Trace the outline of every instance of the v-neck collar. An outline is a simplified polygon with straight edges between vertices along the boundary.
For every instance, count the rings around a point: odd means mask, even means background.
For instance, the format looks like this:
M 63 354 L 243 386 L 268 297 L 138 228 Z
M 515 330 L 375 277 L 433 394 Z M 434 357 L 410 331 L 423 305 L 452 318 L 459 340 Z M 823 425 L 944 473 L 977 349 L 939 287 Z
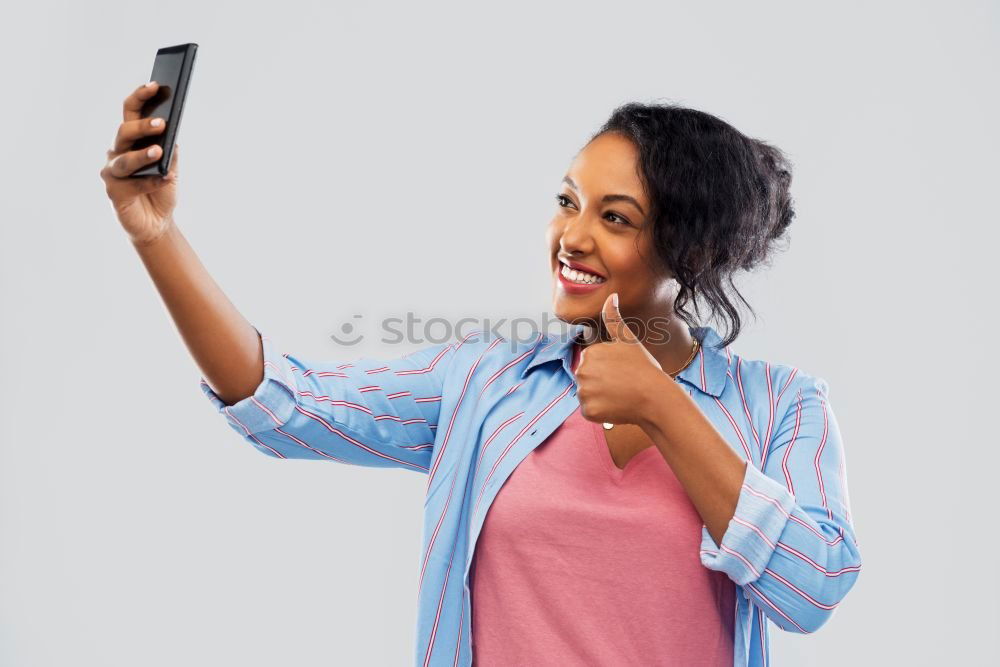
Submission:
M 656 446 L 652 445 L 634 454 L 626 464 L 624 468 L 619 467 L 614 460 L 602 425 L 585 419 L 580 413 L 578 407 L 573 416 L 584 422 L 590 435 L 596 453 L 608 475 L 616 483 L 622 483 L 625 477 L 641 464 L 638 459 L 647 456 L 650 449 L 656 450 Z M 570 348 L 570 369 L 574 371 L 579 361 L 580 346 L 574 343 Z

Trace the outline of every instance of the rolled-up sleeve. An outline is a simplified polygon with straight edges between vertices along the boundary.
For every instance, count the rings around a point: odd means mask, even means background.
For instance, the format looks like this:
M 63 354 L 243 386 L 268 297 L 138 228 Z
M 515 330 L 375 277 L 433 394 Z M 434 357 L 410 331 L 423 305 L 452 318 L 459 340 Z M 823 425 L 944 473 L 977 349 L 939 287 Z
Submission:
M 478 332 L 461 341 L 431 345 L 399 358 L 381 359 L 363 357 L 347 361 L 313 361 L 280 352 L 274 341 L 258 332 L 261 339 L 264 363 L 263 378 L 252 394 L 228 406 L 201 377 L 200 387 L 208 399 L 233 430 L 262 453 L 277 458 L 316 459 L 373 467 L 395 467 L 428 472 L 433 450 L 436 428 L 445 392 L 446 378 L 458 349 Z
M 200 387 L 213 405 L 241 435 L 249 436 L 285 425 L 291 417 L 296 405 L 297 387 L 292 367 L 288 359 L 276 351 L 273 341 L 258 331 L 263 350 L 264 366 L 263 378 L 252 395 L 245 398 L 232 405 L 227 405 L 208 384 L 203 376 L 200 380 Z
M 802 633 L 814 632 L 826 622 L 857 580 L 862 563 L 849 506 L 845 455 L 839 427 L 828 399 L 828 385 L 824 379 L 803 374 L 795 387 L 789 406 L 764 452 L 763 470 L 748 461 L 735 512 L 718 546 L 703 524 L 701 562 L 710 569 L 725 572 L 776 625 L 787 631 Z

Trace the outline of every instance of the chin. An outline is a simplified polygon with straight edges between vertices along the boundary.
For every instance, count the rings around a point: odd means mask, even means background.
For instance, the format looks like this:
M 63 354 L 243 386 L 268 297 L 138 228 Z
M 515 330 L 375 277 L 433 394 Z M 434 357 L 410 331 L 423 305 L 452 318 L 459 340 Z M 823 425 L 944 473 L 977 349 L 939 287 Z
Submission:
M 554 316 L 561 321 L 571 325 L 589 324 L 592 325 L 595 321 L 595 315 L 591 312 L 578 307 L 569 306 L 561 300 L 557 299 L 554 305 L 553 312 Z

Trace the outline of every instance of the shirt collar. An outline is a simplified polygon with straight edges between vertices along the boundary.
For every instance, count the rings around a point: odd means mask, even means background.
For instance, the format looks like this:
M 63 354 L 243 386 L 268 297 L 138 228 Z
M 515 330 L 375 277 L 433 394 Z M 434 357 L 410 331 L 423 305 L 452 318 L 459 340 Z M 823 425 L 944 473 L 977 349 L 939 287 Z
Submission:
M 689 327 L 689 331 L 700 343 L 696 357 L 676 378 L 708 395 L 719 397 L 724 390 L 729 372 L 730 359 L 728 347 L 720 347 L 721 338 L 712 326 Z M 573 345 L 583 331 L 583 325 L 574 325 L 569 334 L 562 333 L 557 335 L 548 333 L 535 345 L 536 352 L 521 374 L 522 378 L 527 376 L 533 369 L 545 363 L 560 360 L 568 375 L 573 376 L 571 369 Z
M 721 347 L 721 337 L 710 325 L 700 327 L 689 327 L 689 331 L 699 342 L 698 352 L 694 360 L 678 374 L 678 378 L 704 393 L 717 398 L 721 396 L 726 385 L 730 364 L 730 355 L 728 347 Z

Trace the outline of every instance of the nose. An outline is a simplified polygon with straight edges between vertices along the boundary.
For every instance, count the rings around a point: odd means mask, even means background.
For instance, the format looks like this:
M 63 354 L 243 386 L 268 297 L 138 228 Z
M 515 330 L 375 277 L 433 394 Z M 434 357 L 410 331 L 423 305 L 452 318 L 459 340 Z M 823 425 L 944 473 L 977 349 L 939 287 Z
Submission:
M 565 222 L 559 233 L 559 240 L 560 248 L 564 254 L 569 255 L 581 254 L 585 256 L 592 253 L 594 243 L 590 225 L 585 216 L 578 216 Z

